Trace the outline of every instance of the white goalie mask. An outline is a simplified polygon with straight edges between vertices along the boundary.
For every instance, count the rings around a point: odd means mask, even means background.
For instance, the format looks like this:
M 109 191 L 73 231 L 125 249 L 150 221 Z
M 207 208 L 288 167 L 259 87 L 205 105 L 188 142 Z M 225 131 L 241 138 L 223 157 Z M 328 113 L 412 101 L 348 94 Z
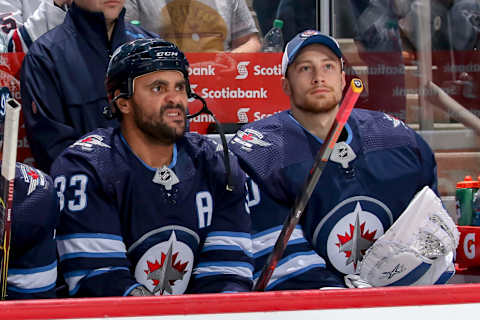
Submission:
M 359 267 L 359 274 L 345 276 L 345 280 L 348 287 L 372 287 L 407 285 L 428 285 L 445 283 L 454 275 L 454 254 L 459 241 L 459 233 L 454 222 L 444 208 L 441 201 L 429 187 L 425 187 L 417 193 L 406 209 L 390 228 L 368 249 Z

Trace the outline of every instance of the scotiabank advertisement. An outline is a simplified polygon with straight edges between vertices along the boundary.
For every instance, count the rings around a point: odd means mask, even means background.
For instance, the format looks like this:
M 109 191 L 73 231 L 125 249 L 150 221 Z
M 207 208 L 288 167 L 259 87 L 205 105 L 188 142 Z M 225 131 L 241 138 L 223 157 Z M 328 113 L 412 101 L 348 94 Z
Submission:
M 281 65 L 282 53 L 186 53 L 190 64 L 190 81 L 192 90 L 205 100 L 209 108 L 221 123 L 235 124 L 255 121 L 289 108 L 290 101 L 281 88 Z M 418 88 L 419 76 L 418 69 L 410 65 L 411 72 L 407 74 L 403 65 L 392 67 L 380 64 L 378 68 L 368 69 L 373 73 L 369 75 L 364 62 L 355 58 L 350 52 L 345 52 L 346 60 L 354 62 L 347 69 L 347 84 L 352 76 L 360 76 L 366 83 L 366 89 L 358 101 L 356 107 L 380 110 L 391 114 L 403 120 L 419 122 L 415 117 L 409 119 L 408 114 L 420 107 L 418 102 L 411 101 L 406 97 L 430 94 Z M 434 82 L 453 98 L 475 114 L 480 116 L 480 56 L 477 51 L 467 52 L 455 52 L 454 60 L 451 53 L 446 51 L 432 53 L 432 60 L 435 66 L 432 71 Z M 9 87 L 15 98 L 20 101 L 19 74 L 24 53 L 0 53 L 0 85 Z M 216 131 L 213 116 L 202 114 L 190 120 L 190 130 L 203 134 Z M 22 121 L 19 136 L 18 161 L 33 164 L 24 126 Z M 203 107 L 200 101 L 190 100 L 189 109 L 192 115 Z M 389 55 L 377 54 L 377 60 L 392 62 Z
M 187 57 L 190 63 L 190 77 L 191 89 L 206 101 L 208 107 L 215 115 L 220 123 L 245 123 L 260 119 L 286 109 L 289 105 L 289 99 L 283 92 L 281 88 L 281 53 L 232 54 L 228 53 L 188 53 Z M 8 87 L 16 99 L 21 102 L 19 81 L 21 64 L 24 57 L 23 53 L 0 54 L 0 85 Z M 211 116 L 203 114 L 191 119 L 190 130 L 204 134 L 211 130 L 215 130 L 214 120 Z M 18 161 L 33 164 L 23 121 L 21 120 L 19 135 Z M 200 101 L 190 100 L 189 109 L 192 114 L 199 110 L 202 106 Z
M 283 93 L 281 85 L 281 65 L 282 53 L 235 54 L 221 53 L 216 54 L 208 53 L 188 53 L 187 57 L 190 63 L 190 80 L 193 91 L 207 101 L 208 107 L 221 123 L 245 123 L 255 121 L 289 108 L 289 98 Z M 206 115 L 201 115 L 191 119 L 190 130 L 205 134 L 214 124 L 213 117 Z M 201 108 L 201 101 L 191 101 L 189 107 L 192 114 Z

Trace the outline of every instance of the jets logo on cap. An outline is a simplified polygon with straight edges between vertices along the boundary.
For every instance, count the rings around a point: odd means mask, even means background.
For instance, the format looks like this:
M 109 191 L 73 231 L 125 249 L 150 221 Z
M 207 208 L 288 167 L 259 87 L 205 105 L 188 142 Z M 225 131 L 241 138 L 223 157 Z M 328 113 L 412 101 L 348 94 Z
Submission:
M 320 34 L 320 32 L 313 30 L 308 30 L 304 32 L 300 35 L 300 37 L 305 38 L 307 38 L 314 35 Z

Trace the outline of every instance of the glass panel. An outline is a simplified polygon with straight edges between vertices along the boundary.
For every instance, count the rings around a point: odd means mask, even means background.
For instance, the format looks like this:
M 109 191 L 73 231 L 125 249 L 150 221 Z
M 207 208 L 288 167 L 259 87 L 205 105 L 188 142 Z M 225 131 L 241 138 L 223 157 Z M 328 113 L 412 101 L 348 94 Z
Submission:
M 450 214 L 457 220 L 457 210 L 455 201 L 456 183 L 469 174 L 475 181 L 480 173 L 480 119 L 480 55 L 478 51 L 480 43 L 480 0 L 443 1 L 439 0 L 383 1 L 353 1 L 333 1 L 334 35 L 339 41 L 349 63 L 348 73 L 358 75 L 365 81 L 367 90 L 359 106 L 387 112 L 403 120 L 422 135 L 434 151 L 438 165 L 439 191 Z

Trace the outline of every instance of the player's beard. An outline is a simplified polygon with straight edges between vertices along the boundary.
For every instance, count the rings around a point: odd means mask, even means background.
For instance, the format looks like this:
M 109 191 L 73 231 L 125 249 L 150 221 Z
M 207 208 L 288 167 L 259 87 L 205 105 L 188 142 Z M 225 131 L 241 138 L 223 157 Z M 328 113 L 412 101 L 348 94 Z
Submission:
M 181 104 L 174 105 L 172 104 L 168 104 L 161 107 L 157 115 L 146 115 L 138 106 L 134 106 L 133 110 L 134 110 L 133 114 L 134 120 L 138 128 L 146 135 L 163 144 L 172 144 L 182 137 L 183 137 L 186 124 L 185 109 Z M 183 126 L 179 126 L 173 127 L 167 124 L 164 120 L 164 114 L 171 108 L 183 113 Z
M 304 112 L 317 114 L 322 113 L 327 113 L 334 109 L 338 104 L 341 98 L 337 98 L 333 91 L 329 94 L 327 94 L 321 99 L 317 99 L 309 98 L 298 99 L 298 96 L 296 95 L 293 96 L 293 102 L 296 107 Z

